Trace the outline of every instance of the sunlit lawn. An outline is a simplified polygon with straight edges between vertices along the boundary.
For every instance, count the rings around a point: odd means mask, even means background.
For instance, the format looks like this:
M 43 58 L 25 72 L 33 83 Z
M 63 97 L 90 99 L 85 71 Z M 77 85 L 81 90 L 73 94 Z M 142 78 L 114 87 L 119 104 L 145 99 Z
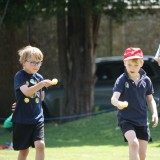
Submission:
M 106 113 L 99 115 L 90 117 L 59 125 L 56 125 L 54 122 L 46 123 L 45 127 L 46 147 L 46 160 L 128 160 L 128 150 L 127 143 L 124 142 L 119 129 L 117 128 L 116 124 L 115 111 L 110 113 Z M 147 160 L 160 160 L 160 127 L 155 129 L 151 129 L 152 136 L 153 138 L 153 142 L 148 144 Z M 0 150 L 0 160 L 16 160 L 18 152 L 11 150 Z M 0 138 L 0 143 L 2 144 L 11 139 L 11 135 L 1 127 L 0 132 L 1 137 Z M 34 160 L 35 150 L 31 148 L 28 160 Z

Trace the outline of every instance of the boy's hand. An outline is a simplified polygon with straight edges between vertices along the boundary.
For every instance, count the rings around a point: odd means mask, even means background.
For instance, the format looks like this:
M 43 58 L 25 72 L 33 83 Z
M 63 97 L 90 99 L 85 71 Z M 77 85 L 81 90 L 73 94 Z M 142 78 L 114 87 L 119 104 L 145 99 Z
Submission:
M 15 111 L 16 106 L 16 102 L 15 101 L 12 105 L 12 109 L 10 110 Z
M 119 107 L 117 108 L 121 110 L 128 107 L 128 102 L 126 101 L 121 102 L 123 101 L 119 101 L 119 103 L 117 107 Z
M 158 123 L 158 115 L 157 114 L 153 114 L 152 117 L 152 122 L 155 123 L 151 126 L 154 128 L 157 127 Z
M 53 83 L 51 80 L 47 79 L 45 80 L 42 81 L 42 82 L 44 86 L 44 87 L 48 87 L 54 84 Z

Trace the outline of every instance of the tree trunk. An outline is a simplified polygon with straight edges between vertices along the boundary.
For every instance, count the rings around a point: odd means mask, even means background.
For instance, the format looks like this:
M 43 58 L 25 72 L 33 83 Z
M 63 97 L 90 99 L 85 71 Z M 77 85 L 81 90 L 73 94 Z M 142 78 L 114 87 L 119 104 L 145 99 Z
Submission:
M 99 15 L 93 17 L 91 13 L 91 7 L 89 3 L 85 9 L 77 2 L 72 1 L 79 7 L 73 8 L 75 7 L 68 8 L 68 12 L 62 16 L 58 16 L 57 22 L 58 28 L 58 36 L 59 56 L 59 60 L 62 78 L 64 86 L 64 115 L 72 115 L 86 113 L 91 112 L 93 108 L 94 98 L 94 87 L 96 79 L 95 76 L 95 57 L 96 59 L 95 51 L 97 36 L 99 25 L 100 19 Z

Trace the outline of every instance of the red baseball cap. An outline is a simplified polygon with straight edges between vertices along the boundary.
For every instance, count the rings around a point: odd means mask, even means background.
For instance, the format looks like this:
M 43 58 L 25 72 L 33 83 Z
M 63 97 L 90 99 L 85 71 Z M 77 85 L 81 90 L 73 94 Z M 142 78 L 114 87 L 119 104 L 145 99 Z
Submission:
M 135 48 L 129 47 L 131 48 L 127 48 L 124 53 L 124 60 L 135 59 L 139 58 L 143 59 L 143 53 L 141 49 L 139 48 Z

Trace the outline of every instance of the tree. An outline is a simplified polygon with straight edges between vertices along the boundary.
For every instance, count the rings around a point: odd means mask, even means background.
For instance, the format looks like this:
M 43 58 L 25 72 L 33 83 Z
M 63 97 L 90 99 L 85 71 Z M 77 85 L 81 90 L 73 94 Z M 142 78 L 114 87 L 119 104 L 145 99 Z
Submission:
M 23 21 L 28 21 L 36 15 L 47 17 L 57 16 L 57 30 L 58 38 L 59 60 L 61 74 L 64 86 L 64 115 L 69 115 L 85 113 L 93 111 L 94 93 L 94 86 L 96 81 L 95 72 L 95 64 L 96 52 L 95 52 L 97 40 L 98 31 L 101 17 L 101 14 L 104 13 L 112 19 L 114 19 L 120 22 L 123 22 L 124 16 L 129 15 L 131 16 L 141 12 L 144 7 L 147 8 L 147 11 L 154 6 L 160 5 L 158 0 L 134 0 L 130 1 L 124 0 L 61 0 L 46 0 L 48 1 L 40 0 L 34 1 L 20 0 L 10 1 L 9 5 L 3 0 L 0 3 L 4 5 L 1 9 L 5 15 L 1 21 L 5 23 L 12 21 L 19 23 Z M 8 6 L 8 11 L 5 6 Z
M 93 7 L 95 7 L 97 2 L 95 1 L 79 1 L 71 0 L 67 8 L 67 14 L 64 6 L 63 13 L 57 15 L 57 20 L 58 36 L 59 54 L 59 58 L 61 73 L 64 85 L 64 103 L 65 105 L 64 110 L 64 114 L 67 115 L 86 113 L 92 111 L 93 104 L 94 90 L 94 85 L 96 81 L 95 72 L 95 59 L 96 57 L 95 52 L 97 36 L 99 26 L 100 18 L 100 13 L 94 15 L 94 17 L 92 13 Z

